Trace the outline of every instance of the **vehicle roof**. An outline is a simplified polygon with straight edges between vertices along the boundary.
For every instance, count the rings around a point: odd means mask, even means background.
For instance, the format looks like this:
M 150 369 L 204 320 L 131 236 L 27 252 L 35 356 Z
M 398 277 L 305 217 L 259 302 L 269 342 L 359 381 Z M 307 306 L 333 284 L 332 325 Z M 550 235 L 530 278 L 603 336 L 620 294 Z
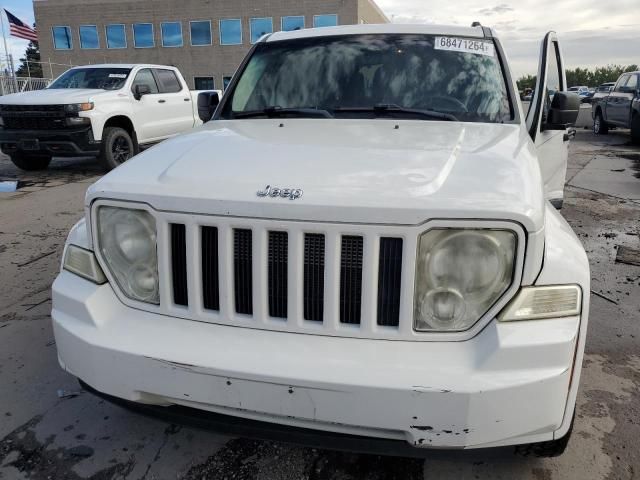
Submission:
M 115 64 L 102 64 L 80 65 L 72 68 L 126 68 L 130 69 L 138 67 L 151 68 L 176 68 L 171 66 L 166 65 L 146 64 L 119 64 L 113 63 Z
M 270 42 L 293 39 L 320 37 L 342 35 L 373 34 L 425 34 L 485 38 L 482 26 L 472 27 L 451 26 L 443 25 L 407 24 L 389 24 L 370 24 L 315 28 L 283 32 L 277 32 L 270 35 L 263 41 Z

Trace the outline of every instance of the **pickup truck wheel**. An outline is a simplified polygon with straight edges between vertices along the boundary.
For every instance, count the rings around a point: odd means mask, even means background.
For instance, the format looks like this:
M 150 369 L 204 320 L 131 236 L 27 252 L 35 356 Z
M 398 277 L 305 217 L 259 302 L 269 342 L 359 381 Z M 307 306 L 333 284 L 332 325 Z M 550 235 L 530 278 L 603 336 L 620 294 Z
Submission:
M 631 133 L 632 143 L 637 144 L 635 145 L 640 145 L 640 114 L 635 114 L 632 120 L 631 125 Z
M 51 157 L 47 156 L 29 155 L 21 153 L 17 153 L 10 156 L 11 161 L 19 168 L 26 171 L 32 171 L 43 170 L 47 169 L 51 161 Z
M 603 134 L 607 134 L 608 132 L 608 126 L 605 121 L 600 111 L 598 111 L 594 119 L 593 130 L 594 134 L 598 135 Z
M 108 170 L 112 170 L 128 160 L 135 155 L 136 148 L 130 134 L 124 129 L 117 127 L 107 127 L 104 131 L 101 151 L 99 159 L 104 168 Z

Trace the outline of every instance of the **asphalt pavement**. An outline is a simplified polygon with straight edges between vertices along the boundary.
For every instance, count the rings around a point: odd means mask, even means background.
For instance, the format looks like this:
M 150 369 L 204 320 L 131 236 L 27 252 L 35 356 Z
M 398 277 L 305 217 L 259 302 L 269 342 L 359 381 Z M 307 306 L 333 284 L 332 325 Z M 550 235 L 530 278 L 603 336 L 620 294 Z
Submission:
M 640 149 L 629 144 L 629 132 L 619 131 L 599 138 L 581 129 L 572 143 L 563 214 L 581 238 L 589 255 L 592 271 L 592 288 L 590 325 L 573 437 L 564 456 L 550 460 L 518 456 L 509 449 L 461 452 L 431 451 L 424 460 L 341 453 L 224 436 L 216 433 L 182 427 L 132 414 L 82 391 L 74 378 L 59 369 L 50 320 L 50 286 L 60 266 L 60 257 L 67 231 L 83 215 L 83 196 L 88 186 L 102 174 L 95 162 L 88 160 L 54 160 L 47 172 L 29 174 L 19 171 L 4 157 L 0 158 L 0 180 L 21 181 L 15 193 L 0 193 L 0 479 L 263 479 L 267 480 L 310 479 L 317 480 L 396 479 L 633 479 L 640 475 L 640 266 L 634 264 L 634 250 L 640 249 Z

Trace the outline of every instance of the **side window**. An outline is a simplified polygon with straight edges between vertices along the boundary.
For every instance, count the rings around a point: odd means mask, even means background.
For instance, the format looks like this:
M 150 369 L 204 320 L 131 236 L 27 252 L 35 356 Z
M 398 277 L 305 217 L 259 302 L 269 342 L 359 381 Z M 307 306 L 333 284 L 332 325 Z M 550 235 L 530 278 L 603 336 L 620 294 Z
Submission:
M 630 75 L 628 80 L 625 85 L 625 89 L 627 93 L 635 93 L 638 87 L 638 79 L 637 75 L 633 74 L 631 75 Z
M 623 87 L 626 83 L 629 77 L 629 75 L 624 75 L 619 78 L 614 88 L 614 92 L 621 92 Z
M 175 93 L 181 91 L 182 87 L 174 71 L 170 70 L 160 69 L 156 69 L 155 71 L 158 78 L 161 93 Z
M 150 69 L 143 69 L 138 72 L 132 84 L 132 92 L 135 91 L 135 87 L 138 85 L 145 85 L 149 86 L 151 94 L 155 94 L 159 93 L 158 87 L 156 83 L 155 79 Z

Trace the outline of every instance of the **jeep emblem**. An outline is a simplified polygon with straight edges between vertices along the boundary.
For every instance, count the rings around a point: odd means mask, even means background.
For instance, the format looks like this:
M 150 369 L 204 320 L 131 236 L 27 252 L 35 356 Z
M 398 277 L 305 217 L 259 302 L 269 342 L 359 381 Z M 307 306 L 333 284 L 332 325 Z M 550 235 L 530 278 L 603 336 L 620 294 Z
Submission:
M 258 191 L 257 194 L 258 197 L 276 197 L 287 198 L 291 200 L 295 200 L 302 197 L 303 193 L 303 189 L 293 188 L 288 188 L 272 187 L 271 185 L 267 185 L 264 190 Z

